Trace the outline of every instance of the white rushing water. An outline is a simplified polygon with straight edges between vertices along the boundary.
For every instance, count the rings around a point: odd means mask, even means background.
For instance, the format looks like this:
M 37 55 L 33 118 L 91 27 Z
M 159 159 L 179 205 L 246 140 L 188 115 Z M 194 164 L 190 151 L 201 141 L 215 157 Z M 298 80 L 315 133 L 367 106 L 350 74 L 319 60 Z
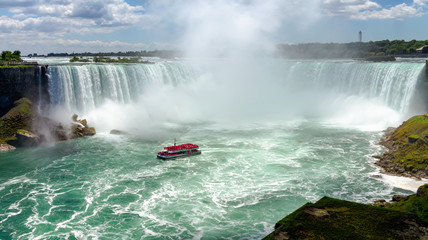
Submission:
M 424 64 L 412 62 L 375 63 L 351 61 L 300 61 L 269 60 L 249 61 L 241 62 L 214 60 L 198 63 L 190 61 L 159 61 L 153 64 L 103 64 L 59 65 L 50 67 L 50 90 L 52 104 L 68 111 L 87 115 L 97 122 L 97 118 L 110 119 L 109 128 L 122 128 L 124 124 L 135 129 L 137 125 L 120 117 L 124 115 L 132 119 L 138 119 L 139 123 L 148 124 L 154 121 L 161 122 L 227 121 L 234 122 L 273 121 L 286 118 L 312 117 L 324 119 L 328 122 L 371 130 L 380 130 L 390 125 L 395 125 L 408 116 L 424 108 L 422 99 L 414 99 L 416 86 Z M 115 117 L 119 117 L 119 122 L 114 122 Z M 100 117 L 105 113 L 111 115 Z

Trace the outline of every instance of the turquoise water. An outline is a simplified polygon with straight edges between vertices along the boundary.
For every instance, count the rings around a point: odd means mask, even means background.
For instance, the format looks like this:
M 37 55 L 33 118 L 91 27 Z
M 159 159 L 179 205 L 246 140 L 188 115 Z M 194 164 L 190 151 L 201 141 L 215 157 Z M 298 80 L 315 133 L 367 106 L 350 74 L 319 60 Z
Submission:
M 375 160 L 371 157 L 384 151 L 376 144 L 386 126 L 396 126 L 410 115 L 424 112 L 425 94 L 417 94 L 418 90 L 423 90 L 421 75 L 424 69 L 424 62 L 405 61 L 390 63 L 373 63 L 350 61 L 288 61 L 273 59 L 257 61 L 209 60 L 204 62 L 155 60 L 155 64 L 68 64 L 65 59 L 47 60 L 50 70 L 49 87 L 51 107 L 39 106 L 49 116 L 67 126 L 74 112 L 98 130 L 96 136 L 32 148 L 0 153 L 0 239 L 259 239 L 271 232 L 276 222 L 308 201 L 314 202 L 325 196 L 360 202 L 367 202 L 381 198 L 389 199 L 394 194 L 409 194 L 409 191 L 392 186 L 373 164 Z M 173 143 L 175 137 L 178 143 L 197 143 L 202 151 L 202 155 L 167 161 L 156 159 L 156 153 L 164 147 Z M 131 134 L 119 136 L 109 134 L 111 129 L 123 130 Z
M 392 187 L 371 175 L 376 172 L 371 155 L 380 152 L 379 147 L 373 144 L 379 137 L 380 132 L 365 132 L 327 126 L 314 120 L 308 121 L 279 123 L 274 125 L 253 125 L 236 129 L 220 128 L 207 124 L 196 126 L 180 126 L 181 141 L 200 144 L 202 155 L 170 161 L 157 160 L 154 154 L 169 141 L 151 141 L 139 136 L 118 136 L 103 134 L 32 149 L 22 149 L 0 154 L 0 238 L 5 239 L 216 239 L 258 239 L 272 231 L 275 222 L 308 201 L 315 201 L 325 195 L 353 201 L 364 202 L 379 198 L 387 198 L 393 194 L 405 194 L 410 192 Z

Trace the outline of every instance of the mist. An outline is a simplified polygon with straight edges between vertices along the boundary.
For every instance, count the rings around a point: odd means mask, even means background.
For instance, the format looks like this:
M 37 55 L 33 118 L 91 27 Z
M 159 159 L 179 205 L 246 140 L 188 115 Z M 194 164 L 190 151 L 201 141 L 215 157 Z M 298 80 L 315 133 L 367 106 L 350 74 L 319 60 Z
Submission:
M 372 86 L 370 90 L 363 87 L 373 81 L 370 73 L 366 76 L 357 76 L 354 80 L 352 71 L 367 72 L 361 65 L 349 69 L 349 76 L 343 76 L 342 70 L 323 70 L 323 63 L 292 63 L 272 57 L 278 43 L 276 37 L 284 25 L 293 25 L 297 28 L 308 28 L 319 19 L 321 11 L 319 0 L 303 1 L 258 0 L 246 1 L 230 1 L 224 0 L 208 1 L 196 0 L 182 1 L 163 0 L 149 2 L 147 12 L 158 18 L 159 28 L 173 25 L 175 29 L 162 29 L 166 31 L 180 32 L 181 37 L 176 40 L 178 48 L 185 53 L 185 58 L 178 61 L 186 62 L 184 68 L 176 72 L 168 72 L 167 60 L 161 67 L 163 72 L 159 72 L 145 80 L 135 102 L 126 102 L 107 98 L 94 109 L 72 109 L 102 131 L 117 129 L 157 136 L 160 128 L 181 128 L 185 125 L 209 122 L 233 127 L 256 123 L 276 123 L 317 117 L 327 124 L 338 125 L 366 130 L 382 130 L 388 126 L 397 124 L 405 115 L 402 106 L 389 105 L 387 97 L 378 98 L 376 90 L 385 86 Z M 198 73 L 183 80 L 180 72 L 189 69 Z M 88 79 L 76 85 L 87 85 L 92 88 L 94 84 L 89 84 Z M 58 108 L 55 114 L 59 116 L 69 116 L 73 113 L 61 114 Z M 122 86 L 117 92 L 127 91 L 128 86 Z M 346 63 L 338 67 L 349 67 Z M 349 81 L 350 86 L 342 86 Z M 119 81 L 110 78 L 110 82 Z M 88 96 L 97 96 L 91 92 Z M 302 69 L 294 71 L 302 65 Z
M 187 57 L 201 57 L 242 58 L 266 56 L 274 51 L 278 42 L 277 38 L 282 26 L 291 24 L 300 29 L 306 29 L 320 18 L 321 14 L 320 0 L 292 1 L 271 0 L 267 1 L 259 0 L 239 0 L 235 1 L 221 0 L 210 1 L 196 0 L 179 1 L 167 0 L 151 1 L 148 11 L 159 18 L 159 22 L 174 26 L 180 33 L 180 37 L 177 42 L 178 48 L 184 51 Z

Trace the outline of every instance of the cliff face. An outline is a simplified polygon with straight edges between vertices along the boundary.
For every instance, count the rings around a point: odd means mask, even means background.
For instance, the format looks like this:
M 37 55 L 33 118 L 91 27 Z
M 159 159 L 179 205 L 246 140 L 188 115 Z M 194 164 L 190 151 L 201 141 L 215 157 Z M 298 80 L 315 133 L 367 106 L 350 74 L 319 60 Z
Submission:
M 26 97 L 34 102 L 38 102 L 40 99 L 45 102 L 49 101 L 48 88 L 48 79 L 46 73 L 48 67 L 43 65 L 41 66 L 32 66 L 12 68 L 0 68 L 0 116 L 4 114 L 12 107 L 14 102 L 22 97 Z

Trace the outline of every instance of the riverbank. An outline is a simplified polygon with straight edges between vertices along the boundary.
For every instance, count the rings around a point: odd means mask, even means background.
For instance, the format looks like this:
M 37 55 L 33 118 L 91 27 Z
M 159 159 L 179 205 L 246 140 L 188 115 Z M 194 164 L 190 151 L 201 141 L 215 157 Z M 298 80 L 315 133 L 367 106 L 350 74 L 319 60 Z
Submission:
M 383 172 L 394 175 L 414 178 L 419 179 L 424 178 L 428 178 L 428 114 L 412 117 L 397 128 L 390 128 L 386 130 L 384 135 L 379 144 L 387 148 L 387 151 L 383 154 L 379 156 L 373 156 L 379 160 L 375 164 L 383 168 Z

